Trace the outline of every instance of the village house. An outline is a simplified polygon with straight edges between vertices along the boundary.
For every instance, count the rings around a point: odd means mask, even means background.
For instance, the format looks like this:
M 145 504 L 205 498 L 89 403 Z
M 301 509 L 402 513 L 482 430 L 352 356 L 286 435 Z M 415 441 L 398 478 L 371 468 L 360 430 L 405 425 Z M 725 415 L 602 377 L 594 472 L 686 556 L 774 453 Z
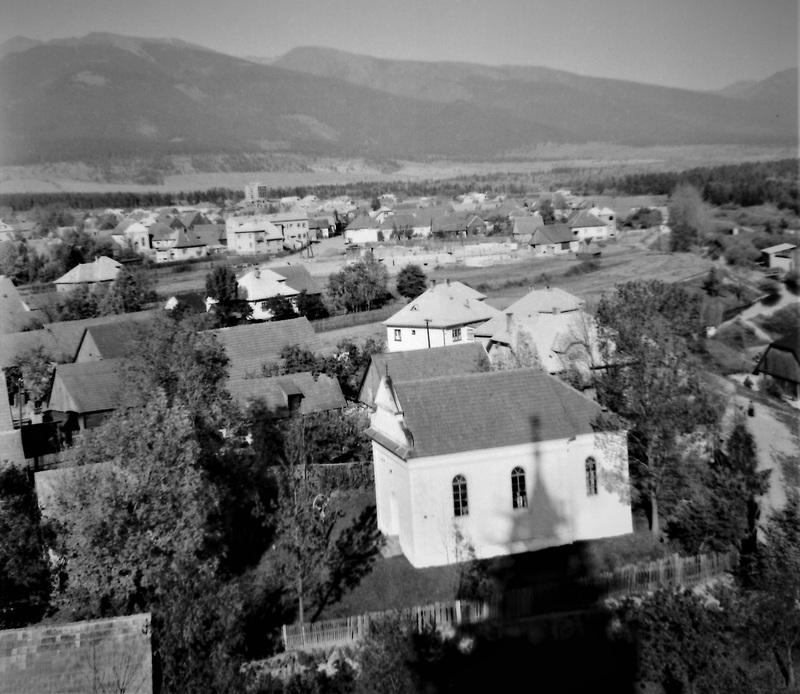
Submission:
M 761 357 L 753 373 L 762 375 L 762 379 L 765 383 L 771 381 L 783 393 L 793 399 L 800 399 L 800 329 L 796 329 L 770 344 Z
M 567 225 L 572 231 L 575 239 L 579 241 L 600 241 L 609 239 L 612 235 L 612 223 L 604 221 L 593 214 L 588 210 L 584 209 L 577 211 L 567 219 Z M 614 232 L 616 228 L 614 223 Z
M 284 249 L 294 251 L 303 249 L 309 245 L 309 216 L 306 211 L 298 208 L 294 208 L 286 212 L 266 215 L 266 218 L 272 225 L 280 230 L 283 240 L 282 246 Z
M 530 251 L 536 255 L 557 255 L 578 252 L 579 243 L 570 227 L 565 224 L 554 224 L 537 227 L 530 237 L 529 246 Z
M 585 302 L 559 288 L 548 288 L 533 290 L 509 306 L 500 314 L 475 329 L 475 339 L 484 343 L 492 363 L 523 361 L 522 366 L 532 366 L 525 361 L 533 361 L 550 374 L 561 373 L 570 368 L 575 368 L 584 376 L 602 363 L 596 322 L 591 315 L 582 310 Z
M 373 244 L 378 243 L 379 237 L 380 223 L 367 214 L 357 215 L 345 228 L 344 233 L 345 243 L 354 245 Z
M 392 316 L 383 322 L 387 330 L 387 349 L 391 352 L 440 347 L 473 341 L 473 330 L 501 312 L 484 303 L 485 295 L 459 282 L 448 281 L 442 283 L 433 282 L 431 287 Z
M 119 359 L 105 360 L 56 365 L 52 387 L 46 409 L 51 415 L 52 421 L 57 422 L 61 431 L 68 440 L 75 434 L 101 425 L 112 412 L 119 407 L 122 398 L 123 380 L 120 370 L 125 360 Z
M 252 255 L 279 252 L 283 247 L 283 235 L 280 229 L 270 222 L 266 217 L 242 216 L 231 216 L 226 221 L 226 235 L 229 249 L 234 253 L 240 255 Z
M 407 212 L 389 214 L 381 223 L 379 228 L 386 240 L 393 238 L 397 238 L 426 237 L 430 235 L 430 225 L 425 223 L 418 218 L 415 214 Z
M 273 322 L 254 323 L 233 327 L 217 329 L 210 331 L 222 345 L 229 359 L 229 375 L 231 379 L 249 378 L 261 376 L 263 365 L 274 365 L 280 361 L 280 354 L 284 347 L 295 345 L 313 352 L 320 352 L 319 340 L 310 323 L 304 316 L 299 318 Z
M 287 285 L 286 278 L 268 268 L 257 267 L 237 280 L 239 296 L 248 302 L 252 310 L 252 319 L 257 320 L 269 320 L 274 316 L 268 305 L 268 300 L 279 296 L 287 298 L 295 304 L 299 291 Z
M 463 561 L 472 551 L 478 559 L 532 551 L 579 541 L 632 533 L 632 514 L 627 498 L 627 452 L 625 431 L 596 434 L 593 425 L 601 407 L 541 370 L 522 369 L 458 375 L 395 383 L 389 375 L 383 379 L 377 393 L 368 433 L 373 442 L 376 503 L 379 529 L 385 536 L 396 537 L 405 556 L 416 569 Z M 613 476 L 618 488 L 611 489 L 607 483 Z
M 80 264 L 75 267 L 59 278 L 54 281 L 57 292 L 68 292 L 80 286 L 86 286 L 90 289 L 94 289 L 101 285 L 111 284 L 117 277 L 122 267 L 121 263 L 105 256 L 98 256 L 93 262 Z
M 342 409 L 347 405 L 337 379 L 321 373 L 316 379 L 310 371 L 274 377 L 228 379 L 227 388 L 235 400 L 245 407 L 254 406 L 260 410 L 260 414 L 273 418 L 284 418 L 296 414 L 306 415 Z

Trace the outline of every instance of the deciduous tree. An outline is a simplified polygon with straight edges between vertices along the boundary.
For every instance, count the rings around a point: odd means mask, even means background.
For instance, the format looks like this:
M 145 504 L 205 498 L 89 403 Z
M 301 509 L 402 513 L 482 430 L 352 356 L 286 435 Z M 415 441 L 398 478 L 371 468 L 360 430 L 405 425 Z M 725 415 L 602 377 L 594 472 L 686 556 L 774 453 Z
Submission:
M 327 290 L 333 304 L 343 309 L 347 312 L 354 312 L 376 308 L 386 301 L 389 296 L 388 287 L 388 272 L 385 266 L 370 254 L 366 259 L 344 267 L 340 272 L 332 274 L 329 279 Z
M 396 280 L 397 290 L 400 295 L 410 300 L 415 298 L 421 294 L 426 290 L 427 282 L 427 278 L 421 267 L 415 264 L 410 264 L 403 268 L 399 273 Z
M 610 367 L 595 381 L 600 402 L 625 419 L 629 427 L 629 460 L 632 464 L 631 477 L 638 491 L 649 503 L 651 531 L 660 536 L 659 500 L 665 486 L 676 482 L 675 458 L 676 447 L 683 437 L 699 433 L 706 435 L 716 426 L 719 414 L 713 396 L 692 365 L 692 346 L 699 345 L 699 303 L 683 291 L 656 281 L 636 281 L 617 286 L 613 296 L 603 298 L 598 307 L 597 315 L 603 360 Z

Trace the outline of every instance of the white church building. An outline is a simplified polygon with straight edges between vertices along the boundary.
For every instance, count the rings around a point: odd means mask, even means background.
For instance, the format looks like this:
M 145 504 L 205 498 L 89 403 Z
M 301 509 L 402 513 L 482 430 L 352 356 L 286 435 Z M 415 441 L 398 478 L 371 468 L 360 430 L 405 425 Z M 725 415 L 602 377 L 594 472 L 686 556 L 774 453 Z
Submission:
M 464 561 L 468 547 L 480 558 L 526 552 L 584 540 L 632 533 L 632 517 L 629 503 L 626 435 L 624 431 L 596 434 L 592 427 L 601 407 L 553 377 L 535 368 L 464 374 L 393 384 L 390 373 L 383 378 L 377 392 L 368 435 L 372 438 L 378 527 L 385 536 L 396 536 L 403 553 L 414 567 L 421 568 Z

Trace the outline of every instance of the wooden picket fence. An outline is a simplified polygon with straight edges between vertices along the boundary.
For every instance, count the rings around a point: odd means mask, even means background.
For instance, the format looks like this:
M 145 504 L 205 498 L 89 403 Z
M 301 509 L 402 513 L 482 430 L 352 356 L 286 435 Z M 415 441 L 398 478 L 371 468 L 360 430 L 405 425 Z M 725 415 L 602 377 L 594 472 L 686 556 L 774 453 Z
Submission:
M 282 626 L 282 638 L 286 651 L 325 648 L 350 644 L 361 640 L 368 632 L 370 623 L 391 614 L 398 615 L 411 621 L 419 632 L 424 629 L 450 630 L 460 625 L 494 620 L 507 622 L 577 608 L 586 609 L 606 599 L 642 594 L 670 586 L 688 587 L 700 584 L 736 569 L 739 561 L 738 551 L 683 557 L 677 554 L 644 564 L 627 566 L 583 580 L 565 590 L 550 590 L 555 587 L 532 586 L 506 590 L 503 595 L 486 600 L 456 600 L 392 611 L 372 612 L 354 616 L 311 623 L 286 625 Z
M 368 633 L 370 622 L 384 618 L 390 615 L 396 615 L 409 620 L 417 631 L 429 629 L 446 630 L 462 624 L 484 621 L 490 617 L 490 606 L 487 602 L 472 600 L 457 600 L 450 602 L 441 602 L 395 611 L 372 612 L 349 617 L 305 624 L 282 625 L 282 638 L 286 650 L 322 648 L 350 643 L 361 640 Z
M 616 598 L 645 593 L 664 587 L 673 586 L 691 587 L 736 569 L 739 562 L 739 554 L 735 549 L 725 553 L 706 554 L 688 557 L 682 557 L 676 554 L 647 563 L 622 567 L 612 572 L 605 572 L 596 577 L 592 577 L 591 581 L 605 598 Z

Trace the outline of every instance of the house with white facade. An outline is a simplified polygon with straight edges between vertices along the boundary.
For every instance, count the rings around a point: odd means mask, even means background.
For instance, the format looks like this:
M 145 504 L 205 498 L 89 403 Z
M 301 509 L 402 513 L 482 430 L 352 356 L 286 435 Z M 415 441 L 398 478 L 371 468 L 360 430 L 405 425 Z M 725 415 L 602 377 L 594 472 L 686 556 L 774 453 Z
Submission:
M 238 255 L 250 255 L 282 251 L 283 245 L 283 233 L 265 216 L 231 216 L 226 221 L 226 233 L 228 248 Z
M 355 217 L 346 227 L 344 231 L 344 237 L 345 243 L 354 245 L 369 244 L 373 244 L 378 242 L 378 233 L 380 229 L 380 222 L 374 219 L 366 213 Z
M 538 227 L 531 235 L 529 242 L 529 250 L 536 255 L 557 255 L 577 252 L 579 243 L 572 230 L 567 224 L 553 224 Z
M 274 226 L 280 230 L 283 240 L 283 248 L 287 250 L 301 250 L 309 245 L 309 216 L 307 211 L 299 208 L 295 208 L 286 212 L 266 215 L 266 219 Z
M 567 225 L 572 231 L 575 239 L 579 241 L 593 241 L 606 240 L 612 236 L 612 223 L 602 220 L 586 209 L 575 212 L 568 220 Z
M 379 529 L 386 536 L 395 537 L 408 560 L 416 569 L 465 561 L 470 548 L 478 559 L 520 553 L 586 540 L 632 533 L 632 519 L 628 493 L 626 432 L 594 432 L 593 423 L 601 411 L 597 404 L 541 370 L 523 369 L 456 375 L 399 383 L 385 376 L 376 395 L 368 433 L 373 443 L 376 503 Z
M 561 289 L 548 287 L 533 290 L 510 305 L 499 315 L 491 319 L 474 330 L 475 339 L 481 341 L 486 347 L 491 363 L 508 363 L 519 366 L 532 366 L 534 362 L 550 374 L 557 374 L 574 367 L 584 375 L 603 364 L 596 321 L 590 314 L 583 310 L 585 302 Z
M 501 313 L 483 302 L 487 296 L 461 283 L 448 280 L 444 283 L 433 282 L 431 287 L 392 316 L 383 322 L 387 330 L 387 348 L 390 352 L 448 346 L 474 340 L 473 329 Z
M 258 267 L 246 273 L 238 279 L 238 290 L 240 298 L 248 301 L 252 310 L 252 319 L 257 320 L 269 320 L 273 318 L 273 314 L 269 309 L 267 301 L 273 297 L 280 296 L 287 298 L 297 310 L 297 300 L 302 291 L 312 295 L 320 295 L 323 291 L 304 266 L 300 265 L 286 265 L 273 267 Z

